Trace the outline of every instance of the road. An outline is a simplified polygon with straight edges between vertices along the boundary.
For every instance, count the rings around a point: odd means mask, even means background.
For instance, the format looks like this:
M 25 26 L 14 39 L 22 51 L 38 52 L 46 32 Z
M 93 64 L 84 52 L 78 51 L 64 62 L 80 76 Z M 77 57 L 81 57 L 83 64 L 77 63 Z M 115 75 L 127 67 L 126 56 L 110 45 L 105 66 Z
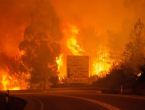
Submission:
M 11 94 L 13 94 L 24 99 L 28 102 L 24 110 L 109 110 L 107 109 L 114 110 L 145 110 L 145 97 L 143 96 L 124 95 L 106 94 L 102 94 L 98 91 L 94 90 L 88 90 L 82 89 L 84 90 L 78 89 L 48 89 L 50 90 L 42 91 L 23 91 L 11 92 Z

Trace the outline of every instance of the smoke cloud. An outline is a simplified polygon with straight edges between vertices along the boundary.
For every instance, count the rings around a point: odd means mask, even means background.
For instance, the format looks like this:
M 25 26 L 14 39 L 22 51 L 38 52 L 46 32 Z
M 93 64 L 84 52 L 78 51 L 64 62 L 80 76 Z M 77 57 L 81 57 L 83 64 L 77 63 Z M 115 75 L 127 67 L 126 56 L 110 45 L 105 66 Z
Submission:
M 9 56 L 13 56 L 17 54 L 18 52 L 18 46 L 20 42 L 23 38 L 23 35 L 25 27 L 29 24 L 30 20 L 30 14 L 32 10 L 35 6 L 35 4 L 34 0 L 28 1 L 30 0 L 1 0 L 0 3 L 0 25 L 1 23 L 0 30 L 0 53 L 4 53 Z
M 80 29 L 85 28 L 86 30 L 89 26 L 94 27 L 98 37 L 100 36 L 101 38 L 96 38 L 98 39 L 102 39 L 101 42 L 105 42 L 106 39 L 108 39 L 108 43 L 110 43 L 110 39 L 114 39 L 117 43 L 112 46 L 118 51 L 119 49 L 120 56 L 122 52 L 123 53 L 125 46 L 130 40 L 131 39 L 130 34 L 133 29 L 134 29 L 134 24 L 138 21 L 139 17 L 144 24 L 145 22 L 145 16 L 144 12 L 145 8 L 145 0 L 97 0 L 51 0 L 52 4 L 55 8 L 62 21 L 65 22 L 75 25 Z M 89 38 L 92 36 L 88 36 Z M 96 43 L 96 47 L 98 46 Z
M 108 30 L 115 34 L 123 38 L 120 39 L 125 39 L 123 44 L 122 45 L 129 41 L 129 35 L 132 29 L 133 29 L 134 24 L 134 22 L 135 24 L 140 17 L 141 21 L 145 23 L 145 16 L 144 12 L 145 8 L 145 0 L 91 0 L 50 0 L 51 3 L 54 7 L 58 16 L 61 20 L 61 21 L 65 23 L 69 23 L 75 25 L 80 29 L 81 28 L 86 28 L 90 26 L 95 27 L 95 29 L 97 33 L 97 35 L 101 36 L 102 35 L 106 37 L 107 40 L 108 34 Z M 23 36 L 25 28 L 28 26 L 31 21 L 31 13 L 36 6 L 37 2 L 37 0 L 1 0 L 0 3 L 0 61 L 1 65 L 0 68 L 2 68 L 6 61 L 4 56 L 11 57 L 13 57 L 18 54 L 18 47 L 19 43 L 23 40 Z

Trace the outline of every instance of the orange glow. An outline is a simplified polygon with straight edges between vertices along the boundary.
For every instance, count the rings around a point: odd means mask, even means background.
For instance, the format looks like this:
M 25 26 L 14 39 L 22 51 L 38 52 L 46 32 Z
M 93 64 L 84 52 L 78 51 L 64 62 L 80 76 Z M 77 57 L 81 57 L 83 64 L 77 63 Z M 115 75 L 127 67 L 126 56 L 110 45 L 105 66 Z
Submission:
M 19 51 L 19 54 L 20 56 L 25 55 L 25 51 L 24 50 L 20 50 L 22 51 Z
M 68 24 L 63 27 L 63 31 L 65 39 L 62 40 L 66 40 L 64 41 L 63 41 L 62 45 L 66 42 L 66 45 L 62 48 L 68 48 L 69 51 L 62 51 L 63 56 L 64 56 L 61 60 L 64 62 L 66 60 L 66 56 L 69 55 L 87 55 L 84 53 L 89 53 L 84 50 L 86 49 L 84 49 L 80 46 L 78 41 L 77 38 L 79 33 L 79 29 L 74 25 Z M 90 71 L 89 76 L 96 75 L 100 75 L 98 76 L 102 77 L 108 72 L 110 67 L 110 63 L 107 62 L 111 62 L 110 61 L 108 57 L 108 53 L 106 48 L 104 47 L 106 46 L 100 46 L 100 49 L 97 51 L 96 49 L 96 55 L 91 56 L 90 54 L 89 58 L 90 56 Z M 58 64 L 59 72 L 60 72 L 59 79 L 61 79 L 60 76 L 63 76 L 64 77 L 66 73 L 66 71 L 64 71 L 66 68 L 66 64 L 64 63 L 63 62 L 62 66 L 59 66 Z
M 64 76 L 62 72 L 62 69 L 64 65 L 63 54 L 60 54 L 58 58 L 57 56 L 56 59 L 58 71 L 60 74 L 58 75 L 59 79 L 59 83 L 62 83 L 63 76 Z
M 110 62 L 110 59 L 108 59 L 108 54 L 106 50 L 107 49 L 101 48 L 100 47 L 100 51 L 98 53 L 99 57 L 95 57 L 92 62 L 93 64 L 92 71 L 92 75 L 99 75 L 101 77 L 105 75 L 102 73 L 100 73 L 104 71 L 108 72 L 111 65 L 107 62 Z
M 32 78 L 30 73 L 20 73 L 19 68 L 20 63 L 30 72 L 34 68 L 30 68 L 21 61 L 22 56 L 26 56 L 26 51 L 24 47 L 23 50 L 19 51 L 20 42 L 24 40 L 28 40 L 28 45 L 33 45 L 33 42 L 29 42 L 29 39 L 37 37 L 37 33 L 45 32 L 49 36 L 44 40 L 53 40 L 49 43 L 53 42 L 60 43 L 61 49 L 58 57 L 56 57 L 57 68 L 57 72 L 60 80 L 66 77 L 66 58 L 67 55 L 90 56 L 89 57 L 90 62 L 89 67 L 89 76 L 96 75 L 100 76 L 104 76 L 109 70 L 113 60 L 118 63 L 118 59 L 121 60 L 121 54 L 124 52 L 125 46 L 131 39 L 129 35 L 134 25 L 139 17 L 144 24 L 145 22 L 145 14 L 143 13 L 145 9 L 145 0 L 91 0 L 50 0 L 49 6 L 54 8 L 48 12 L 49 7 L 46 8 L 43 4 L 43 2 L 48 0 L 38 0 L 38 2 L 35 0 L 29 0 L 29 2 L 22 0 L 13 0 L 12 4 L 6 1 L 0 3 L 0 9 L 5 11 L 1 11 L 0 24 L 0 35 L 2 36 L 0 39 L 0 77 L 0 89 L 10 89 L 14 90 L 25 89 L 29 88 L 25 80 Z M 90 27 L 92 27 L 95 31 L 95 33 L 89 31 L 86 34 L 84 30 Z M 113 56 L 112 52 L 108 52 L 110 47 L 111 51 L 115 52 L 117 59 L 109 58 L 109 56 Z M 57 40 L 55 42 L 55 37 L 59 39 L 59 31 L 62 31 L 62 37 L 61 41 Z M 38 9 L 37 10 L 39 1 L 41 1 L 43 6 Z M 11 71 L 7 70 L 6 67 L 7 65 Z M 27 56 L 23 59 L 26 61 L 28 57 Z M 62 27 L 60 27 L 61 23 L 64 23 Z M 33 49 L 30 53 L 34 54 Z M 48 64 L 49 68 L 53 66 Z M 138 76 L 142 75 L 139 72 Z M 83 43 L 84 40 L 87 43 Z M 37 40 L 36 38 L 36 43 L 38 43 Z M 35 24 L 39 26 L 34 26 Z M 94 42 L 93 45 L 92 44 L 93 40 Z M 38 56 L 35 54 L 36 58 Z M 16 71 L 18 73 L 13 73 Z M 55 13 L 52 12 L 55 10 Z M 97 43 L 95 41 L 99 41 Z M 23 46 L 27 45 L 27 43 Z M 62 30 L 59 29 L 62 28 Z M 28 49 L 29 52 L 29 46 Z
M 2 80 L 1 82 L 3 86 L 3 90 L 7 90 L 7 86 L 8 82 L 6 79 L 7 76 L 5 75 L 3 75 Z
M 2 81 L 1 82 L 3 86 L 3 90 L 8 90 L 6 89 L 13 90 L 20 90 L 20 87 L 18 87 L 14 84 L 17 83 L 17 80 L 12 78 L 13 77 L 6 75 L 8 74 L 4 74 L 2 77 Z
M 13 76 L 15 75 L 12 76 L 7 73 L 8 72 L 2 71 L 1 72 L 2 75 L 3 73 L 1 82 L 3 87 L 2 89 L 5 90 L 9 89 L 10 90 L 20 90 L 20 89 L 24 90 L 28 88 L 28 83 L 26 83 L 26 79 L 30 79 L 30 74 L 23 74 L 19 77 Z
M 67 46 L 71 51 L 74 55 L 82 55 L 82 53 L 84 50 L 78 45 L 77 40 L 73 37 L 69 39 L 68 38 L 67 45 Z
M 60 67 L 63 66 L 63 61 L 62 57 L 63 59 L 63 54 L 60 54 L 59 57 L 56 57 L 56 61 L 58 66 L 58 71 L 60 71 Z
M 82 55 L 82 54 L 84 51 L 79 45 L 77 41 L 77 36 L 79 32 L 79 30 L 76 26 L 68 24 L 63 30 L 64 36 L 66 39 L 66 46 L 71 52 L 71 54 L 76 55 Z

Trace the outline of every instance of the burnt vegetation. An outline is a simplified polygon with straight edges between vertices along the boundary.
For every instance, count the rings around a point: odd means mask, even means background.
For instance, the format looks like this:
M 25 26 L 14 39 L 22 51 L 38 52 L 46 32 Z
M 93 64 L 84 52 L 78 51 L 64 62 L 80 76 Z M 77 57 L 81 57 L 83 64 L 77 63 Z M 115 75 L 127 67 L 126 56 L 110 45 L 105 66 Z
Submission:
M 107 90 L 114 90 L 113 94 L 114 93 L 120 93 L 121 86 L 123 87 L 124 91 L 124 93 L 131 94 L 138 94 L 145 95 L 145 57 L 145 31 L 144 26 L 140 19 L 139 19 L 135 25 L 134 24 L 134 28 L 130 35 L 130 36 L 132 40 L 125 46 L 125 50 L 122 55 L 123 57 L 123 58 L 120 63 L 116 63 L 114 62 L 110 70 L 110 73 L 105 76 L 107 77 L 100 78 L 92 84 L 94 86 L 106 89 Z

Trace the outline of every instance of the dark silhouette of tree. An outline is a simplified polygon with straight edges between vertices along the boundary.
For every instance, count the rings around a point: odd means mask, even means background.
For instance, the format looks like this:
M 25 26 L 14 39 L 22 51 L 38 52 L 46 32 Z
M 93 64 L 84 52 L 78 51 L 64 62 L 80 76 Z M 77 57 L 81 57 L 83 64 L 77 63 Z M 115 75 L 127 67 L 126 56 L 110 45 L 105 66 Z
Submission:
M 140 70 L 139 71 L 139 67 L 142 65 L 144 65 L 145 61 L 144 63 L 145 51 L 145 39 L 144 26 L 140 19 L 139 19 L 137 23 L 134 25 L 134 29 L 131 34 L 132 41 L 130 42 L 126 45 L 126 48 L 123 54 L 124 56 L 124 60 L 126 64 L 130 65 L 130 69 L 131 68 L 138 74 Z
M 46 83 L 52 75 L 57 74 L 57 68 L 56 57 L 59 55 L 60 51 L 60 45 L 56 42 L 62 38 L 62 35 L 60 31 L 60 25 L 59 20 L 53 8 L 49 2 L 50 1 L 44 0 L 40 0 L 38 3 L 36 8 L 35 9 L 31 14 L 32 20 L 30 24 L 25 30 L 24 36 L 24 40 L 19 44 L 19 49 L 20 51 L 24 51 L 25 53 L 21 58 L 21 62 L 20 67 L 19 67 L 21 72 L 27 72 L 31 73 L 31 78 L 30 83 L 31 85 L 34 84 L 42 83 L 43 81 L 43 87 L 45 90 L 46 84 Z
M 126 66 L 125 64 L 122 64 L 118 65 L 113 65 L 111 69 L 110 70 L 110 74 L 107 74 L 106 77 L 100 78 L 99 77 L 97 81 L 92 84 L 95 85 L 98 87 L 112 89 L 118 89 L 120 92 L 120 88 L 122 85 L 124 89 L 131 89 L 133 88 L 136 81 L 137 76 L 134 74 L 132 74 L 132 70 L 127 67 Z
M 144 57 L 145 59 L 145 35 L 144 26 L 140 19 L 139 19 L 137 23 L 135 24 L 134 29 L 131 34 L 132 40 L 132 41 L 127 44 L 123 56 L 124 54 L 124 60 L 116 65 L 115 63 L 110 70 L 110 74 L 106 75 L 106 77 L 98 79 L 97 81 L 92 84 L 95 85 L 99 87 L 102 87 L 112 89 L 120 88 L 121 84 L 125 90 L 125 88 L 130 89 L 141 87 L 144 87 L 145 83 L 144 82 L 144 74 L 145 70 L 144 68 L 145 62 Z M 140 72 L 141 76 L 139 77 L 137 76 Z M 116 39 L 118 39 L 117 37 Z M 141 86 L 138 86 L 139 85 Z

